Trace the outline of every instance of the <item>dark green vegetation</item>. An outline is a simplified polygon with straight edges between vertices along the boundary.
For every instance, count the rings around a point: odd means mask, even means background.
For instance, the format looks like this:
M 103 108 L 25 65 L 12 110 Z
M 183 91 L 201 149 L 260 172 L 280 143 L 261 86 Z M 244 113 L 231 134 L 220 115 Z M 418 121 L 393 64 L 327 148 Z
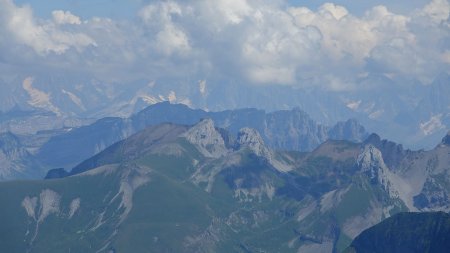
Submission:
M 364 231 L 357 237 L 354 240 L 346 251 L 349 253 L 437 253 L 447 253 L 450 249 L 450 215 L 443 212 L 437 212 L 433 213 L 399 213 Z
M 100 153 L 81 163 L 66 174 L 60 170 L 52 171 L 52 180 L 22 181 L 0 183 L 0 252 L 175 252 L 340 252 L 347 248 L 353 239 L 363 230 L 398 212 L 407 211 L 408 207 L 392 186 L 390 170 L 384 164 L 380 151 L 369 144 L 356 144 L 345 141 L 328 141 L 309 153 L 291 152 L 276 152 L 268 149 L 256 131 L 241 130 L 235 138 L 223 130 L 215 128 L 211 120 L 205 120 L 192 127 L 170 124 L 153 126 L 107 148 Z M 441 146 L 445 152 L 440 152 L 447 157 L 447 146 Z

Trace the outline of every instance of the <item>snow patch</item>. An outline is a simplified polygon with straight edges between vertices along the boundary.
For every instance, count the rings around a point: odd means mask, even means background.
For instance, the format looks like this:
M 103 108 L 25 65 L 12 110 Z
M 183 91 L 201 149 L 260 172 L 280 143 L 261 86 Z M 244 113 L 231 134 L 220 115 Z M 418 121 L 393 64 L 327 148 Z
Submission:
M 80 98 L 78 97 L 74 94 L 70 92 L 63 89 L 62 92 L 62 93 L 68 95 L 72 102 L 74 102 L 81 110 L 86 111 L 86 109 L 83 104 Z
M 360 99 L 359 101 L 355 101 L 349 102 L 346 106 L 350 109 L 354 111 L 357 111 L 359 108 L 362 102 Z
M 143 94 L 145 95 L 140 95 L 139 98 L 140 98 L 146 103 L 150 105 L 151 105 L 161 102 L 161 100 L 155 97 L 149 95 Z
M 61 114 L 60 110 L 51 103 L 51 98 L 50 94 L 44 92 L 37 89 L 32 86 L 34 79 L 31 77 L 25 78 L 22 84 L 23 89 L 27 92 L 31 99 L 27 102 L 32 106 L 43 109 L 48 110 L 55 113 L 56 115 L 60 116 Z
M 177 101 L 177 97 L 175 91 L 170 91 L 169 95 L 168 96 L 168 101 L 171 103 L 175 103 Z
M 385 110 L 377 110 L 377 111 L 370 113 L 369 116 L 370 119 L 377 119 L 381 117 L 383 115 L 384 111 Z
M 428 121 L 420 123 L 420 128 L 423 134 L 426 136 L 430 135 L 440 130 L 445 128 L 445 125 L 443 125 L 442 120 L 442 114 L 438 114 L 431 117 Z
M 199 83 L 199 90 L 203 97 L 204 96 L 205 96 L 207 91 L 206 88 L 206 84 L 207 86 L 206 80 L 200 80 Z

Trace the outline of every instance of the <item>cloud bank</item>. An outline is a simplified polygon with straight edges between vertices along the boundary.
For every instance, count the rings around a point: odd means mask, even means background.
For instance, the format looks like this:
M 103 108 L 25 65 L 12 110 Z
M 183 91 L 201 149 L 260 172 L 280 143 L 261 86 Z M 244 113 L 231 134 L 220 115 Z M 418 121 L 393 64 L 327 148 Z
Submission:
M 290 6 L 286 1 L 252 0 L 223 0 L 153 1 L 142 7 L 133 20 L 115 20 L 97 17 L 84 20 L 67 10 L 53 10 L 51 19 L 42 19 L 35 16 L 30 6 L 19 6 L 11 0 L 0 0 L 0 59 L 3 66 L 15 66 L 23 71 L 23 65 L 38 65 L 42 70 L 57 71 L 61 70 L 85 73 L 106 80 L 125 80 L 142 79 L 155 80 L 166 77 L 182 80 L 197 80 L 191 84 L 197 86 L 199 80 L 213 78 L 258 85 L 273 84 L 300 86 L 317 86 L 338 90 L 358 88 L 358 79 L 369 74 L 381 74 L 393 77 L 412 79 L 427 83 L 440 73 L 450 69 L 450 4 L 448 0 L 433 0 L 423 7 L 402 15 L 394 13 L 384 6 L 374 6 L 361 15 L 353 15 L 346 7 L 327 2 L 314 11 L 305 7 Z

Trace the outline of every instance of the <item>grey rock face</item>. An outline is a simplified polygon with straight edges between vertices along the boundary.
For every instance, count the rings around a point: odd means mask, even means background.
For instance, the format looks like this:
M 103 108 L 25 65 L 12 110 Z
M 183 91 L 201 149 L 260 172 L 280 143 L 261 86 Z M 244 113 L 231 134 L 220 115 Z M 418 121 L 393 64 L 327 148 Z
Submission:
M 244 128 L 239 131 L 237 138 L 237 148 L 241 149 L 242 148 L 248 148 L 257 155 L 260 156 L 266 157 L 270 157 L 270 153 L 269 149 L 265 146 L 264 142 L 257 130 L 249 128 Z
M 394 187 L 391 182 L 391 178 L 392 174 L 389 170 L 389 168 L 385 165 L 382 154 L 378 149 L 371 145 L 366 145 L 361 153 L 358 158 L 357 163 L 360 168 L 361 168 L 362 172 L 367 174 L 373 184 L 379 184 L 387 191 L 395 195 L 398 195 L 393 188 Z
M 195 125 L 186 132 L 183 136 L 190 142 L 198 147 L 200 152 L 207 157 L 214 157 L 216 158 L 224 155 L 227 153 L 227 149 L 225 145 L 225 142 L 220 133 L 215 129 L 214 122 L 210 119 L 204 119 Z
M 40 177 L 43 175 L 42 167 L 38 164 L 34 156 L 27 151 L 21 144 L 17 136 L 16 136 L 11 133 L 2 133 L 0 136 L 0 180 L 22 179 Z
M 363 142 L 366 144 L 370 144 L 377 148 L 382 153 L 385 163 L 391 168 L 395 168 L 399 166 L 401 162 L 407 155 L 409 151 L 404 149 L 402 145 L 391 141 L 385 140 L 381 140 L 380 136 L 374 133 L 373 133 Z
M 414 204 L 418 209 L 441 210 L 446 210 L 450 209 L 450 203 L 449 192 L 445 189 L 449 188 L 445 184 L 442 179 L 443 175 L 439 177 L 429 177 L 426 181 L 420 194 L 414 197 Z
M 368 136 L 368 135 L 365 129 L 359 122 L 354 119 L 350 119 L 344 122 L 339 122 L 333 127 L 328 131 L 328 136 L 330 139 L 339 140 L 346 140 L 354 142 L 361 142 L 365 140 Z

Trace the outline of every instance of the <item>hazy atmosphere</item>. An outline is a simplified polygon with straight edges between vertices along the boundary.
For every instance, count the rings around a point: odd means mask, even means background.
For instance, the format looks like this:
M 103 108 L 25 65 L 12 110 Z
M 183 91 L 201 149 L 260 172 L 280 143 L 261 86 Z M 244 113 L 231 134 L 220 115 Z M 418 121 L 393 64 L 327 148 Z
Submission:
M 0 0 L 0 252 L 17 253 L 231 253 L 416 253 L 449 253 L 450 240 L 450 0 L 337 0 L 333 2 L 318 0 Z

